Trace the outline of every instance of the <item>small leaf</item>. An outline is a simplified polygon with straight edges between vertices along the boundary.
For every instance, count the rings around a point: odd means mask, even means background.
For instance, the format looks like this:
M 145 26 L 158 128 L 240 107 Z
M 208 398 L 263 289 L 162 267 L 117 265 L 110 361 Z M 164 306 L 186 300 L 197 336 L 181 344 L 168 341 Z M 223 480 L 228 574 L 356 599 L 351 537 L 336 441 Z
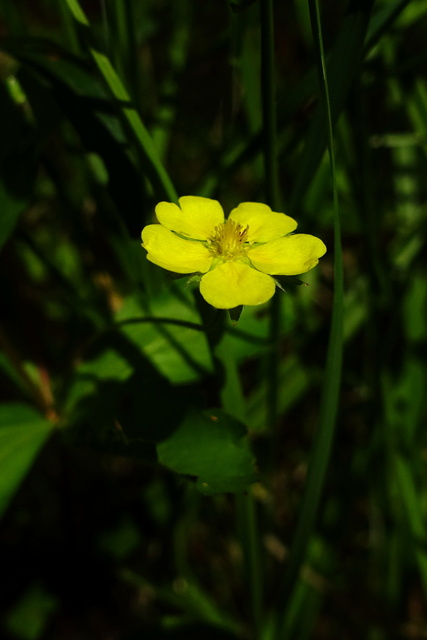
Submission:
M 210 494 L 229 492 L 243 492 L 248 490 L 250 484 L 256 481 L 253 458 L 245 439 L 246 429 L 243 424 L 220 410 L 216 409 L 199 413 L 193 413 L 187 416 L 172 436 L 157 446 L 159 461 L 166 466 L 179 473 L 197 477 L 197 487 L 201 493 Z

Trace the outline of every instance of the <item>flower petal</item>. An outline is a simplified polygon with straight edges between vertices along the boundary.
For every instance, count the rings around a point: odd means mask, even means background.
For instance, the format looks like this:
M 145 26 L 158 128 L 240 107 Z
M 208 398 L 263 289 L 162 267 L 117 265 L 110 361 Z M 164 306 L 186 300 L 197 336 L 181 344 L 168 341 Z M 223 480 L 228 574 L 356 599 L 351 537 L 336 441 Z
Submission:
M 212 255 L 205 245 L 198 241 L 186 240 L 179 237 L 161 225 L 153 224 L 145 227 L 142 232 L 143 247 L 147 250 L 147 259 L 165 269 L 178 273 L 194 273 L 199 272 L 203 273 L 209 270 L 213 259 Z
M 224 215 L 223 210 L 218 201 L 207 198 L 195 196 L 184 196 L 179 199 L 180 208 L 175 203 L 161 202 L 157 205 L 155 210 L 158 221 L 167 228 L 180 234 L 195 239 L 206 240 L 213 235 L 214 230 L 216 226 L 224 222 Z
M 202 277 L 200 284 L 200 292 L 207 302 L 216 308 L 229 309 L 242 305 L 259 305 L 270 299 L 274 294 L 276 285 L 273 278 L 257 271 L 248 265 L 243 263 L 230 261 L 220 264 Z
M 266 242 L 280 238 L 290 233 L 296 229 L 298 223 L 292 218 L 282 213 L 273 212 L 270 207 L 264 204 L 252 202 L 244 202 L 231 211 L 229 218 L 243 226 L 249 226 L 247 239 L 250 243 L 255 242 Z
M 249 249 L 247 256 L 253 265 L 262 272 L 274 275 L 296 275 L 304 273 L 313 268 L 318 262 L 320 257 L 326 253 L 326 247 L 322 241 L 318 238 L 308 234 L 295 234 L 266 243 Z

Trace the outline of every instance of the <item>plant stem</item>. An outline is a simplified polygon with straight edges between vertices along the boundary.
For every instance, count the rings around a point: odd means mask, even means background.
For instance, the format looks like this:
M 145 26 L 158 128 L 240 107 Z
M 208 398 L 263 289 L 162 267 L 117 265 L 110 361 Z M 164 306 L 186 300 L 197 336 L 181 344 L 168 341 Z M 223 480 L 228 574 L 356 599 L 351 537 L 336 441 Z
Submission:
M 330 336 L 329 340 L 318 427 L 316 434 L 300 513 L 286 573 L 280 594 L 282 602 L 286 602 L 297 578 L 301 565 L 305 558 L 308 545 L 312 535 L 322 495 L 332 444 L 339 402 L 339 396 L 342 362 L 343 336 L 343 275 L 340 222 L 333 136 L 333 128 L 325 56 L 323 43 L 319 4 L 318 0 L 308 0 L 314 40 L 316 47 L 320 89 L 328 134 L 328 145 L 334 208 L 334 296 Z M 284 613 L 279 618 L 277 638 L 281 639 L 287 637 L 284 625 L 286 606 L 280 607 Z
M 246 580 L 249 585 L 251 601 L 252 622 L 256 638 L 259 637 L 261 628 L 262 608 L 262 569 L 258 525 L 254 500 L 252 494 L 236 494 L 237 524 L 243 551 Z M 241 385 L 237 364 L 230 345 L 230 335 L 226 333 L 214 350 L 216 358 L 221 361 L 224 369 L 223 373 L 224 379 L 221 389 L 221 399 L 224 410 L 244 423 L 246 422 L 246 404 Z
M 261 91 L 262 97 L 264 168 L 265 182 L 265 192 L 268 203 L 276 212 L 281 210 L 278 182 L 276 105 L 275 84 L 274 43 L 274 31 L 273 4 L 272 0 L 261 0 L 260 7 L 261 31 Z M 270 320 L 269 331 L 270 353 L 267 364 L 268 385 L 267 398 L 267 423 L 269 428 L 273 429 L 277 417 L 278 391 L 278 347 L 280 331 L 280 319 L 281 299 L 280 295 L 274 295 L 270 303 Z
M 250 586 L 252 619 L 254 635 L 256 639 L 260 638 L 262 625 L 262 611 L 263 575 L 261 569 L 258 524 L 255 501 L 251 493 L 246 495 L 240 494 L 236 495 L 236 502 L 239 534 L 243 549 L 246 578 Z
M 263 129 L 264 167 L 266 196 L 272 208 L 276 209 L 280 207 L 280 197 L 278 185 L 277 142 L 277 129 L 274 52 L 274 33 L 273 4 L 272 0 L 261 0 L 260 6 L 261 32 L 261 82 Z
M 231 338 L 231 333 L 226 331 L 226 323 L 230 321 L 224 310 L 216 310 L 202 300 L 201 295 L 198 300 L 199 304 L 199 310 L 205 329 L 207 341 L 211 352 L 212 360 L 215 364 L 221 405 L 225 412 L 246 425 L 247 419 L 247 407 L 241 383 L 238 366 L 233 349 L 233 342 Z M 258 525 L 254 500 L 252 492 L 245 494 L 236 494 L 235 499 L 237 527 L 237 532 L 240 539 L 244 563 L 244 580 L 249 589 L 251 622 L 255 638 L 260 638 L 262 619 L 262 574 L 261 549 L 259 540 Z

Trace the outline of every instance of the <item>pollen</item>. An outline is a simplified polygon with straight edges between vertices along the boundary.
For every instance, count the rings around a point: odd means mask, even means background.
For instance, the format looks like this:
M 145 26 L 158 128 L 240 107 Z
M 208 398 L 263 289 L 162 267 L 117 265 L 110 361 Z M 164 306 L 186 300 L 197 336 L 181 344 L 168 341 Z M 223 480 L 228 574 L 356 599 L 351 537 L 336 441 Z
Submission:
M 226 261 L 230 261 L 236 259 L 245 255 L 248 247 L 246 243 L 248 234 L 249 226 L 244 227 L 232 220 L 227 221 L 215 227 L 214 232 L 209 239 L 209 248 L 214 255 L 221 258 Z

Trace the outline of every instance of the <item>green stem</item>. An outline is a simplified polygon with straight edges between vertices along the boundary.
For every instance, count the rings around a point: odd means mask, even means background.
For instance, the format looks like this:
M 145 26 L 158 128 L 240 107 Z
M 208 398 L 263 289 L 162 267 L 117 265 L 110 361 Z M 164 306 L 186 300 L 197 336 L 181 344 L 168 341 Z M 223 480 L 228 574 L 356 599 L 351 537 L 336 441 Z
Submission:
M 305 558 L 308 545 L 313 532 L 325 481 L 331 450 L 338 408 L 342 363 L 343 333 L 343 275 L 340 222 L 333 135 L 333 127 L 321 24 L 319 4 L 319 0 L 309 0 L 309 5 L 313 34 L 316 47 L 320 88 L 328 135 L 328 146 L 334 207 L 334 296 L 331 326 L 319 419 L 319 424 L 316 434 L 300 513 L 286 573 L 280 594 L 282 601 L 286 602 L 298 576 L 301 565 Z M 285 638 L 286 634 L 284 626 L 286 607 L 281 607 L 284 612 L 279 618 L 277 639 Z
M 266 199 L 273 210 L 280 211 L 280 195 L 278 185 L 277 138 L 277 128 L 274 55 L 274 31 L 273 4 L 272 0 L 261 0 L 260 7 L 261 31 L 261 83 L 263 126 L 263 149 Z M 267 423 L 271 430 L 274 426 L 277 416 L 278 394 L 278 347 L 280 332 L 280 315 L 281 299 L 280 295 L 275 295 L 272 299 L 270 305 L 270 320 L 269 331 L 270 353 L 267 364 L 268 385 L 267 398 Z
M 237 525 L 243 551 L 244 558 L 245 578 L 250 590 L 252 622 L 255 638 L 259 637 L 261 629 L 262 611 L 262 580 L 263 576 L 256 507 L 252 494 L 236 494 Z M 247 416 L 246 404 L 241 385 L 238 368 L 233 352 L 229 333 L 225 334 L 217 346 L 213 347 L 214 355 L 221 363 L 223 367 L 222 375 L 223 379 L 220 393 L 222 405 L 226 412 L 245 423 Z
M 266 196 L 271 206 L 276 210 L 280 208 L 280 197 L 278 185 L 277 138 L 276 94 L 275 87 L 274 40 L 273 0 L 261 0 L 260 8 L 261 14 L 261 85 L 262 99 L 264 166 Z
M 253 628 L 253 635 L 256 639 L 260 638 L 262 626 L 262 604 L 263 582 L 263 574 L 261 570 L 260 555 L 260 547 L 258 527 L 258 522 L 256 510 L 256 505 L 252 494 L 248 493 L 247 495 L 239 494 L 236 497 L 236 504 L 239 536 L 242 543 L 246 579 L 250 586 L 252 620 Z

